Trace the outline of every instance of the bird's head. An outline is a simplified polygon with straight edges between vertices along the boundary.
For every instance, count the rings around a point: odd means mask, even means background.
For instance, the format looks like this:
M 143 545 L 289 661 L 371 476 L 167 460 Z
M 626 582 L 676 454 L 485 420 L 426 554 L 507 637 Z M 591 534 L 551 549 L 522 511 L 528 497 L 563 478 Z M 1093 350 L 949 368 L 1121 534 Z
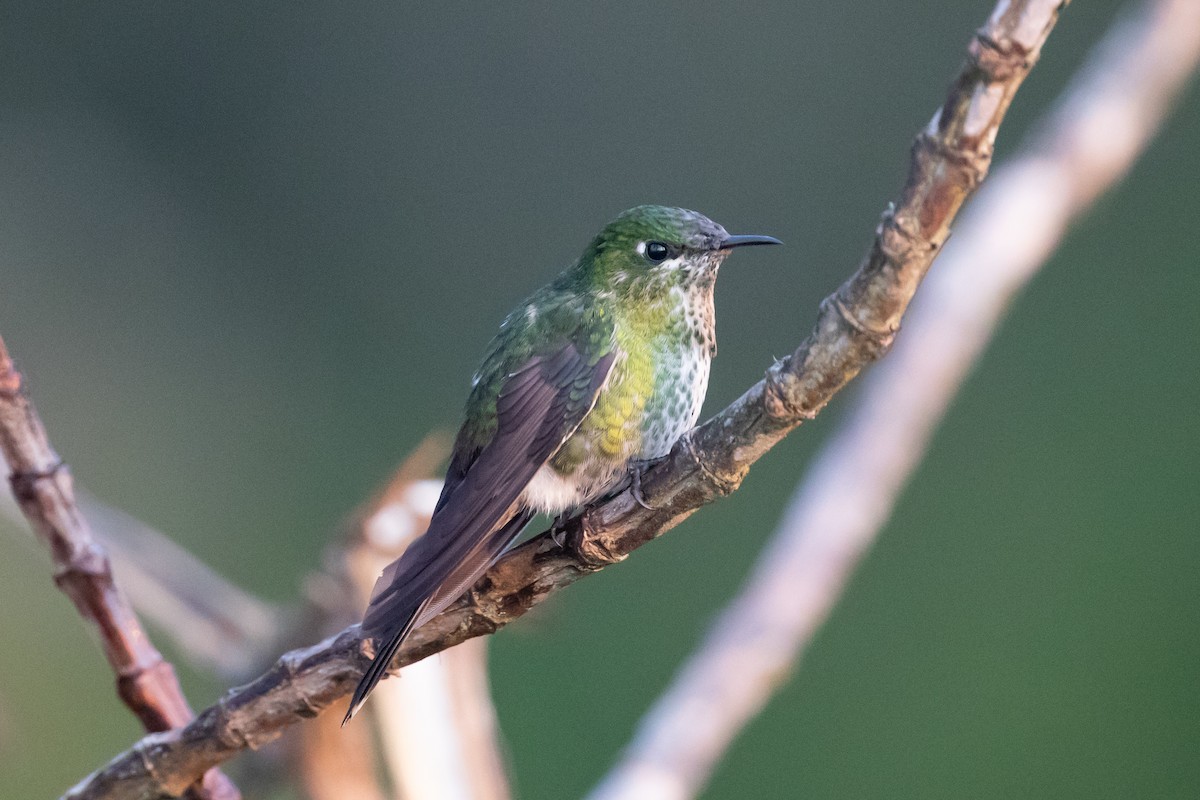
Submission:
M 644 204 L 625 211 L 607 225 L 588 246 L 577 265 L 582 277 L 596 290 L 613 292 L 623 296 L 641 296 L 674 288 L 710 284 L 715 281 L 718 268 L 734 247 L 782 243 L 777 238 L 760 235 L 731 235 L 720 225 L 700 213 L 685 209 Z

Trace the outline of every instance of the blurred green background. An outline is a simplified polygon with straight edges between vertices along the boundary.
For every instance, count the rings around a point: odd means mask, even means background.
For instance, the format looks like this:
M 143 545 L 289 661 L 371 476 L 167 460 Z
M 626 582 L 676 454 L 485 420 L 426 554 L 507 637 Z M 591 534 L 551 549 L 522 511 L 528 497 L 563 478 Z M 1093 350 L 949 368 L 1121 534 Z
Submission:
M 294 4 L 50 3 L 5 6 L 0 42 L 0 329 L 25 371 L 54 441 L 85 487 L 164 530 L 241 585 L 287 602 L 338 523 L 430 429 L 454 427 L 478 354 L 508 308 L 572 260 L 597 228 L 622 209 L 646 201 L 695 207 L 736 230 L 777 234 L 788 246 L 739 256 L 724 270 L 717 300 L 721 343 L 706 410 L 721 408 L 809 331 L 818 301 L 858 264 L 882 207 L 899 190 L 911 138 L 936 107 L 990 1 L 828 3 L 346 4 L 326 1 Z M 1200 94 L 1194 88 L 1129 180 L 1088 215 L 1016 306 L 955 407 L 897 514 L 795 677 L 738 741 L 705 796 L 859 798 L 1189 798 L 1200 787 L 1200 489 L 1199 269 Z M 494 637 L 494 690 L 522 799 L 576 797 L 595 782 L 747 569 L 812 453 L 848 402 L 846 396 L 764 459 L 740 491 L 616 568 L 575 585 L 541 615 Z M 53 797 L 136 739 L 140 729 L 113 696 L 108 668 L 23 530 L 0 534 L 0 795 Z M 1095 0 L 1070 6 L 997 142 L 1002 159 L 1112 20 L 1119 3 Z M 225 687 L 183 668 L 191 702 L 207 706 Z

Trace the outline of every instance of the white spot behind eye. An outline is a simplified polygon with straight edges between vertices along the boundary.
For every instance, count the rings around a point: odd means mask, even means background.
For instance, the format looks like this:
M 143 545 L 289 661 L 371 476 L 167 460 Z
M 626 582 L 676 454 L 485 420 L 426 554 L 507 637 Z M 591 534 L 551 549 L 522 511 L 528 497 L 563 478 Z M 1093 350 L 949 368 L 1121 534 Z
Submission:
M 644 256 L 646 251 L 646 242 L 642 241 L 637 244 L 636 249 L 637 253 Z

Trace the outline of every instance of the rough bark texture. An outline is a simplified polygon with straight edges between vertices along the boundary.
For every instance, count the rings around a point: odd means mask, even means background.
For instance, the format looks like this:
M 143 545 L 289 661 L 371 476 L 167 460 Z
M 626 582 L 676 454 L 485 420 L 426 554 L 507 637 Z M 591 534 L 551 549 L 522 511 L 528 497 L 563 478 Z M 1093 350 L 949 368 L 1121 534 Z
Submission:
M 815 329 L 792 355 L 774 364 L 763 379 L 721 413 L 683 438 L 665 460 L 646 473 L 640 486 L 649 509 L 625 492 L 591 507 L 571 523 L 565 547 L 557 547 L 545 533 L 508 553 L 463 599 L 411 636 L 392 665 L 398 668 L 476 636 L 490 634 L 559 589 L 628 555 L 631 551 L 674 527 L 698 508 L 736 489 L 753 463 L 795 427 L 816 415 L 849 380 L 888 350 L 913 293 L 948 236 L 950 221 L 987 172 L 996 133 L 1011 99 L 1037 58 L 1064 0 L 1003 0 L 970 43 L 967 60 L 944 104 L 914 143 L 909 176 L 896 204 L 883 215 L 872 247 L 856 273 L 822 304 Z M 205 769 L 278 737 L 282 728 L 313 715 L 350 692 L 369 661 L 369 649 L 353 627 L 313 647 L 286 653 L 267 674 L 232 692 L 181 730 L 149 736 L 68 792 L 67 798 L 152 798 L 179 793 Z
M 81 615 L 96 628 L 103 651 L 117 677 L 117 694 L 149 732 L 166 731 L 186 724 L 194 718 L 172 668 L 151 643 L 129 603 L 115 583 L 108 557 L 76 505 L 72 475 L 50 444 L 43 425 L 24 388 L 22 376 L 15 368 L 4 343 L 0 338 L 0 448 L 10 471 L 9 481 L 18 506 L 53 557 L 55 583 L 72 601 Z M 240 796 L 235 786 L 220 771 L 198 772 L 182 787 L 193 797 L 232 800 Z

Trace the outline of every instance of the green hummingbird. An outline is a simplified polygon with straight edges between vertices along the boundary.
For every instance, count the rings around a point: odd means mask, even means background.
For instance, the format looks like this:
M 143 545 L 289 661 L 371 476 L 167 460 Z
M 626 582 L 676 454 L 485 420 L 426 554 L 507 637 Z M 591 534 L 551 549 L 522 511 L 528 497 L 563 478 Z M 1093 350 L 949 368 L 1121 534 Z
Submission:
M 630 468 L 661 458 L 697 420 L 706 393 L 711 361 L 716 351 L 713 298 L 718 269 L 734 247 L 781 243 L 768 235 L 732 235 L 704 215 L 686 209 L 644 205 L 623 212 L 596 236 L 575 263 L 513 310 L 502 323 L 475 376 L 443 488 L 428 528 L 378 579 L 360 631 L 377 642 L 376 656 L 358 685 L 345 720 L 352 718 L 382 677 L 406 636 L 458 599 L 514 541 L 536 512 L 561 514 L 582 506 L 623 485 Z

